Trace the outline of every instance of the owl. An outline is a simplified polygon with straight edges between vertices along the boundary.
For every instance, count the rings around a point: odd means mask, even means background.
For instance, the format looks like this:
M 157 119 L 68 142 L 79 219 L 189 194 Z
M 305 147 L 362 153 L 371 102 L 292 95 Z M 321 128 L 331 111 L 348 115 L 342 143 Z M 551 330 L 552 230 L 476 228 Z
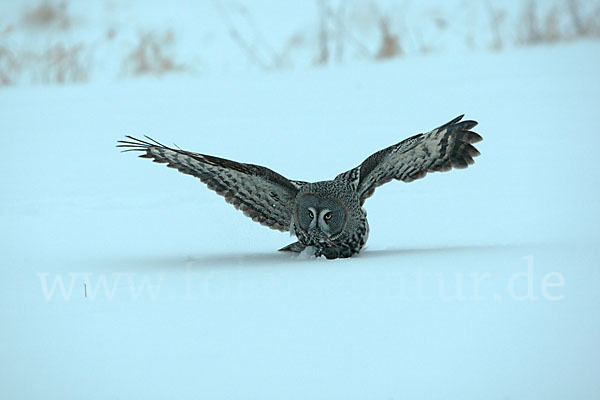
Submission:
M 253 220 L 270 228 L 296 235 L 297 241 L 279 250 L 299 253 L 310 247 L 316 257 L 324 256 L 328 259 L 345 258 L 359 253 L 367 241 L 369 229 L 364 203 L 374 192 L 377 187 L 393 180 L 408 182 L 424 177 L 428 172 L 444 172 L 455 168 L 462 169 L 474 163 L 473 158 L 481 154 L 473 145 L 482 140 L 481 136 L 470 130 L 478 124 L 471 120 L 462 121 L 462 115 L 427 133 L 420 133 L 373 154 L 356 167 L 338 175 L 332 180 L 311 183 L 303 181 L 291 180 L 266 167 L 238 162 L 203 154 L 168 147 L 148 137 L 144 141 L 127 135 L 127 140 L 118 141 L 118 146 L 128 151 L 141 152 L 140 158 L 148 158 L 198 178 L 214 191 Z

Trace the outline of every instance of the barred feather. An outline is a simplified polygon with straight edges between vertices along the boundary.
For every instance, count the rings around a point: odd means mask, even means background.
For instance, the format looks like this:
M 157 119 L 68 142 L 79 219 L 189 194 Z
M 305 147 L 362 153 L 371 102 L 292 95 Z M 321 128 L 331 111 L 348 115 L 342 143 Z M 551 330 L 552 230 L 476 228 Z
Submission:
M 291 181 L 270 169 L 257 165 L 240 163 L 212 156 L 167 147 L 147 136 L 147 141 L 138 139 L 130 136 L 126 136 L 128 140 L 119 141 L 118 147 L 125 148 L 125 151 L 138 151 L 143 153 L 140 157 L 149 158 L 158 163 L 166 163 L 168 167 L 174 168 L 183 173 L 197 177 L 216 193 L 224 197 L 227 202 L 231 204 L 253 220 L 271 228 L 282 231 L 289 231 L 291 223 L 292 205 L 299 187 L 306 183 L 301 181 Z
M 357 167 L 340 175 L 336 178 L 348 179 L 356 188 L 362 203 L 373 194 L 376 188 L 392 180 L 398 180 L 409 182 L 422 178 L 429 172 L 445 172 L 453 168 L 462 169 L 474 163 L 473 158 L 481 153 L 472 145 L 482 140 L 481 136 L 469 130 L 477 125 L 477 122 L 472 120 L 462 121 L 462 115 L 427 133 L 418 134 L 373 154 Z

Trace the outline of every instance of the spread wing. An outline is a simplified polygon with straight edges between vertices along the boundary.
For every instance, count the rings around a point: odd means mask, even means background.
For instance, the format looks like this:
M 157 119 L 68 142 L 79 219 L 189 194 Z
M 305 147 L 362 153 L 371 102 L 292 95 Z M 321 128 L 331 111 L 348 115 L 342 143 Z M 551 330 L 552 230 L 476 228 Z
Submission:
M 472 120 L 462 121 L 463 114 L 453 120 L 427 133 L 418 134 L 373 154 L 357 167 L 340 175 L 336 179 L 341 178 L 348 179 L 356 188 L 362 203 L 371 196 L 376 188 L 394 179 L 409 182 L 423 177 L 429 172 L 442 172 L 457 168 L 462 169 L 474 163 L 473 158 L 481 153 L 472 145 L 482 140 L 481 136 L 469 130 L 477 125 L 477 122 Z
M 126 135 L 127 140 L 119 141 L 117 147 L 125 148 L 125 151 L 138 151 L 143 153 L 140 157 L 149 158 L 158 163 L 167 163 L 167 166 L 198 178 L 218 194 L 224 196 L 226 201 L 255 221 L 274 229 L 288 232 L 291 224 L 292 207 L 293 201 L 299 188 L 307 182 L 292 181 L 269 169 L 258 165 L 240 163 L 212 156 L 167 147 L 147 137 L 148 141 L 138 139 Z

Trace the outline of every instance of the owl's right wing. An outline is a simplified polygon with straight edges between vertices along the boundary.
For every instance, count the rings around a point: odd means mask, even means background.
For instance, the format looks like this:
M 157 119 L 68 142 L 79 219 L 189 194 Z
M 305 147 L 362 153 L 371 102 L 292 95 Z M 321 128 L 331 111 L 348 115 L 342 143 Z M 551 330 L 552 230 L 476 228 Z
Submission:
M 158 163 L 167 163 L 168 167 L 174 168 L 183 173 L 197 177 L 216 193 L 225 197 L 226 201 L 231 204 L 253 220 L 271 228 L 282 231 L 289 231 L 291 223 L 292 205 L 299 188 L 307 182 L 292 181 L 269 169 L 261 166 L 242 163 L 207 155 L 167 147 L 147 137 L 148 141 L 141 140 L 130 136 L 125 137 L 130 140 L 118 141 L 118 147 L 125 148 L 125 151 L 139 151 L 144 153 L 140 157 L 149 158 Z
M 465 168 L 474 162 L 473 158 L 481 153 L 472 145 L 482 140 L 481 136 L 471 130 L 478 122 L 470 120 L 462 121 L 462 115 L 427 133 L 418 134 L 377 152 L 368 157 L 362 164 L 355 168 L 339 175 L 336 179 L 344 179 L 350 182 L 355 188 L 362 203 L 373 194 L 376 188 L 392 180 L 399 180 L 407 182 L 422 178 L 429 172 L 441 172 L 448 171 L 454 168 Z

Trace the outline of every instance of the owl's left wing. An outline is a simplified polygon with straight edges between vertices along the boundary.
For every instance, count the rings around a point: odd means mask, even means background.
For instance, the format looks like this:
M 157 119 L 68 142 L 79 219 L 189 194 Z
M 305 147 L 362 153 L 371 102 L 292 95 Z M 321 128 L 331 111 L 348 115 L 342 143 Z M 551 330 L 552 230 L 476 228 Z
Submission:
M 125 151 L 139 151 L 144 153 L 140 157 L 149 158 L 158 163 L 167 163 L 167 166 L 196 177 L 206 184 L 208 188 L 225 197 L 226 201 L 231 204 L 253 220 L 271 228 L 282 231 L 289 231 L 291 223 L 291 206 L 299 188 L 307 182 L 292 181 L 265 167 L 237 162 L 212 156 L 167 147 L 147 137 L 148 141 L 138 139 L 126 135 L 127 140 L 119 141 L 118 147 L 125 148 Z
M 472 145 L 482 140 L 481 136 L 470 130 L 477 125 L 476 121 L 468 120 L 462 121 L 462 115 L 427 133 L 418 134 L 373 154 L 357 167 L 339 175 L 336 179 L 342 178 L 351 182 L 355 186 L 362 203 L 373 194 L 376 188 L 394 179 L 409 182 L 423 177 L 429 172 L 441 172 L 448 171 L 454 168 L 464 168 L 474 163 L 473 158 L 481 153 Z

